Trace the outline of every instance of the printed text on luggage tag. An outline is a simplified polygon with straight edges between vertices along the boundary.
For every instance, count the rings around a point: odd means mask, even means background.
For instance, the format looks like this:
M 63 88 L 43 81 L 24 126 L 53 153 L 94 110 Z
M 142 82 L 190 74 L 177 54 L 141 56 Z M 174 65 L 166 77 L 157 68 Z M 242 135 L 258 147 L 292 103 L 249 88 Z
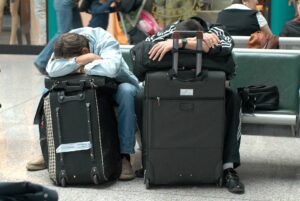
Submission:
M 74 143 L 62 144 L 58 146 L 60 147 L 57 147 L 56 152 L 57 153 L 61 153 L 70 152 L 86 150 L 91 149 L 91 145 L 92 146 L 90 142 L 88 141 L 86 142 L 80 142 Z
M 194 90 L 192 89 L 180 89 L 180 96 L 193 96 L 194 92 Z

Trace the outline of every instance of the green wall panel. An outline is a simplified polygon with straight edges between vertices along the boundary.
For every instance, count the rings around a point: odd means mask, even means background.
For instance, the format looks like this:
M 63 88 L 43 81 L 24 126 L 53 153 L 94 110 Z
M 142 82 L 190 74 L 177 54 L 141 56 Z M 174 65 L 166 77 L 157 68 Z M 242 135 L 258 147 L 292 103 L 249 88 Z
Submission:
M 56 14 L 55 13 L 53 0 L 47 0 L 47 17 L 48 39 L 49 40 L 54 36 L 57 30 Z

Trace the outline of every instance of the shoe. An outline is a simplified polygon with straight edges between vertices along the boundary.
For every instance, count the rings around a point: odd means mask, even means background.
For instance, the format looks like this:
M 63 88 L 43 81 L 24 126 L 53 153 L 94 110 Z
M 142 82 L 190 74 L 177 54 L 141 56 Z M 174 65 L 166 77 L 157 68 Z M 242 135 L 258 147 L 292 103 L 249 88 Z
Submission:
M 35 62 L 34 61 L 34 65 L 39 72 L 44 75 L 47 75 L 46 69 L 40 66 Z
M 142 168 L 135 171 L 135 176 L 139 178 L 144 178 L 144 169 Z
M 227 187 L 229 192 L 237 194 L 243 194 L 245 190 L 244 185 L 244 184 L 240 182 L 239 177 L 236 171 L 232 168 L 229 168 L 224 170 L 224 174 L 223 179 L 224 177 L 223 183 Z
M 123 157 L 122 160 L 122 169 L 121 174 L 119 178 L 121 180 L 130 180 L 134 179 L 135 175 L 134 177 L 134 173 L 130 162 L 126 157 Z
M 40 156 L 36 159 L 32 160 L 27 163 L 26 168 L 29 171 L 35 171 L 42 170 L 47 168 L 44 160 L 43 156 Z

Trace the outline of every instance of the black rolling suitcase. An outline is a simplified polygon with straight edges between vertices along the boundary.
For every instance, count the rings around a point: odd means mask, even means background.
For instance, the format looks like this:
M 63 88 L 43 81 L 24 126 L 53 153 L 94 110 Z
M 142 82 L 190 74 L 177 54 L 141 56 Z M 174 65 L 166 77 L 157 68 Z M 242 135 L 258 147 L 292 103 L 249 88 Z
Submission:
M 178 42 L 179 34 L 186 35 L 192 33 L 190 32 L 176 32 L 173 34 L 174 42 L 173 67 L 172 71 L 147 73 L 145 83 L 144 128 L 143 145 L 143 163 L 145 171 L 144 179 L 147 189 L 152 185 L 187 184 L 204 184 L 215 183 L 222 186 L 222 162 L 225 122 L 225 73 L 220 71 L 205 71 L 201 72 L 201 63 L 202 57 L 201 50 L 202 32 L 193 32 L 197 37 L 197 60 L 196 71 L 190 70 L 178 70 Z M 194 78 L 190 79 L 190 73 L 193 73 Z
M 106 77 L 81 75 L 70 75 L 66 77 L 54 78 L 46 78 L 45 81 L 46 88 L 48 88 L 50 93 L 44 98 L 44 114 L 46 126 L 48 153 L 48 167 L 49 175 L 56 185 L 65 186 L 75 184 L 98 184 L 117 179 L 121 171 L 121 161 L 119 149 L 119 141 L 117 131 L 117 124 L 114 109 L 114 102 L 112 97 L 117 87 L 115 81 Z

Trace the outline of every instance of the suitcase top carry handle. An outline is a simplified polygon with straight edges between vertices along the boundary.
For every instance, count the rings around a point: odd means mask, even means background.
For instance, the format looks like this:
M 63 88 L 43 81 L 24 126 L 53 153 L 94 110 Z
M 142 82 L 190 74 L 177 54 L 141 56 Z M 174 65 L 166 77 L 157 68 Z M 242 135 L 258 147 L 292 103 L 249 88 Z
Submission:
M 70 74 L 65 76 L 59 77 L 45 77 L 45 87 L 51 91 L 54 90 L 63 90 L 70 91 L 83 90 L 83 88 L 95 88 L 105 86 L 107 82 L 111 82 L 114 80 L 113 79 L 105 77 L 106 76 L 93 76 L 84 74 L 74 73 L 75 74 Z
M 86 80 L 85 82 L 85 80 L 81 80 L 77 82 L 73 83 L 70 81 L 65 80 L 67 81 L 62 81 L 62 84 L 65 90 L 68 91 L 82 91 L 85 85 Z
M 179 49 L 179 39 L 184 38 L 191 37 L 195 37 L 196 35 L 196 42 L 197 40 L 196 47 L 196 51 L 195 49 L 196 57 L 196 72 L 195 76 L 196 78 L 200 75 L 202 66 L 202 46 L 203 32 L 201 31 L 174 31 L 173 36 L 172 34 L 173 42 L 173 67 L 172 67 L 174 74 L 173 76 L 178 74 L 178 55 L 180 50 Z

